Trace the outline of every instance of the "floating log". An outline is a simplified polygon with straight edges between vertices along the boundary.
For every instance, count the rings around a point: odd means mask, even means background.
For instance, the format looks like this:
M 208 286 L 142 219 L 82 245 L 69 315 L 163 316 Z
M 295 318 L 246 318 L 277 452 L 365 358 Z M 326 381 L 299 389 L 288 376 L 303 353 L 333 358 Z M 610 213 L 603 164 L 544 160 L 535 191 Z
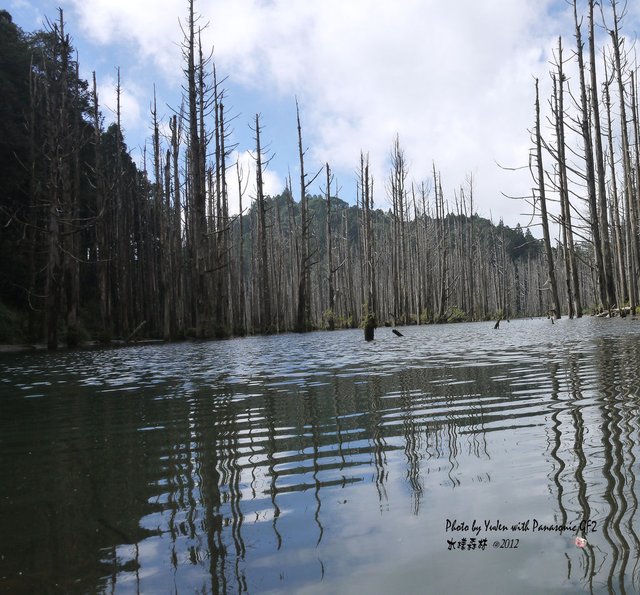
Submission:
M 499 326 L 501 319 L 498 319 L 494 326 L 494 329 L 499 329 Z
M 618 315 L 622 318 L 632 314 L 630 307 L 625 307 L 621 308 L 612 308 L 610 311 L 606 310 L 602 312 L 596 314 L 593 316 L 602 318 L 605 317 L 613 317 Z
M 125 343 L 129 343 L 132 338 L 138 333 L 140 329 L 142 329 L 146 323 L 146 320 L 140 323 L 129 336 L 125 339 Z
M 395 329 L 392 329 L 393 334 L 399 337 L 403 337 L 404 335 L 402 333 Z

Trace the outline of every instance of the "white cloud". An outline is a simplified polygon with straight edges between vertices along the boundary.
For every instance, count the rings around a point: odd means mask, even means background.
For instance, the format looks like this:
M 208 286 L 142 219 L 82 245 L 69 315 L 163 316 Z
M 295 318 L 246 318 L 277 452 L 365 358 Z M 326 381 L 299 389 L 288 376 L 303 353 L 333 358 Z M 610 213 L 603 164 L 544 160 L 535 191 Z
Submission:
M 161 3 L 145 0 L 136 1 L 126 0 L 66 0 L 79 20 L 82 34 L 90 38 L 95 43 L 105 45 L 120 44 L 125 45 L 133 42 L 137 56 L 131 56 L 139 61 L 145 61 L 155 64 L 171 80 L 175 80 L 176 75 L 181 76 L 181 71 L 175 67 L 179 64 L 180 51 L 177 45 L 181 39 L 179 24 L 179 19 L 184 20 L 186 3 L 181 0 L 165 0 Z
M 467 172 L 474 170 L 481 202 L 500 197 L 499 172 L 494 160 L 525 163 L 527 156 L 521 152 L 533 114 L 531 73 L 546 68 L 547 39 L 532 38 L 531 30 L 541 29 L 545 13 L 543 3 L 529 1 L 454 3 L 430 2 L 324 2 L 320 11 L 303 2 L 293 8 L 291 3 L 280 0 L 260 9 L 268 13 L 263 22 L 276 24 L 273 30 L 262 32 L 263 45 L 255 48 L 255 63 L 261 65 L 259 83 L 301 94 L 311 156 L 348 171 L 356 169 L 360 149 L 370 152 L 375 177 L 378 181 L 378 204 L 385 202 L 381 192 L 388 154 L 395 134 L 399 133 L 416 178 L 429 177 L 433 159 L 442 172 L 445 189 L 462 183 Z M 228 65 L 229 71 L 243 70 L 246 56 Z M 297 12 L 299 19 L 291 19 L 291 12 Z
M 228 198 L 230 215 L 239 213 L 239 188 L 243 192 L 242 203 L 244 213 L 249 208 L 255 199 L 257 193 L 256 188 L 256 166 L 254 155 L 251 151 L 234 151 L 230 156 L 227 163 L 231 165 L 227 173 Z M 284 181 L 277 172 L 271 170 L 267 167 L 263 172 L 263 193 L 267 196 L 273 196 L 279 194 L 284 187 Z M 238 164 L 240 176 L 240 185 L 238 181 L 238 170 L 235 165 Z
M 530 144 L 528 130 L 533 125 L 534 76 L 540 77 L 543 102 L 548 94 L 548 62 L 559 33 L 564 35 L 568 53 L 574 44 L 569 5 L 551 0 L 470 0 L 455 3 L 438 0 L 405 0 L 396 3 L 380 0 L 327 0 L 317 3 L 288 0 L 198 0 L 194 6 L 209 26 L 202 36 L 206 48 L 214 46 L 219 73 L 231 75 L 231 82 L 253 92 L 253 111 L 263 111 L 269 122 L 276 120 L 265 108 L 276 100 L 290 104 L 293 120 L 293 96 L 300 98 L 309 169 L 327 160 L 338 173 L 346 195 L 350 193 L 361 149 L 370 153 L 380 207 L 386 203 L 383 191 L 391 145 L 397 132 L 412 168 L 410 175 L 418 181 L 430 176 L 433 160 L 442 174 L 443 186 L 449 199 L 471 171 L 476 182 L 475 197 L 480 213 L 514 224 L 529 207 L 500 194 L 527 195 L 532 184 L 528 172 L 505 172 L 495 165 L 526 166 Z M 69 0 L 85 34 L 102 44 L 131 44 L 140 63 L 159 68 L 164 78 L 178 88 L 183 78 L 179 45 L 182 35 L 177 18 L 185 23 L 186 0 L 165 0 L 160 7 L 150 0 Z M 268 171 L 266 182 L 276 185 L 267 192 L 280 192 L 285 171 Z M 277 123 L 268 131 L 274 141 L 285 135 Z M 293 146 L 296 136 L 285 141 Z M 295 149 L 290 152 L 295 166 Z
M 149 111 L 145 112 L 142 106 L 149 101 L 146 93 L 133 81 L 129 79 L 121 71 L 120 90 L 120 102 L 121 120 L 126 142 L 130 132 L 140 131 L 150 119 Z M 116 121 L 117 103 L 117 73 L 100 77 L 97 82 L 99 105 L 105 119 L 105 127 Z

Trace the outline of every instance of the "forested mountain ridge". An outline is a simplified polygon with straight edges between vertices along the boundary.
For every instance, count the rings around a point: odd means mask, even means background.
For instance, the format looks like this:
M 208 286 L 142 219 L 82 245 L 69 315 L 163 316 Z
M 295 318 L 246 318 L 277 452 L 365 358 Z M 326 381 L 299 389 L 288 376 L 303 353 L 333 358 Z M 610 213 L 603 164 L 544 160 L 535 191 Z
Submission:
M 242 176 L 231 160 L 223 94 L 199 45 L 192 2 L 188 3 L 189 15 L 182 44 L 185 61 L 185 107 L 170 118 L 168 140 L 161 135 L 155 104 L 152 113 L 150 147 L 142 170 L 131 158 L 121 131 L 119 89 L 116 121 L 105 129 L 95 81 L 82 81 L 62 13 L 43 31 L 27 35 L 14 24 L 8 11 L 0 11 L 0 88 L 3 96 L 0 129 L 0 341 L 45 342 L 51 349 L 64 342 L 72 347 L 83 340 L 126 339 L 135 333 L 154 338 L 211 337 L 357 326 L 371 314 L 378 324 L 406 324 L 559 314 L 551 297 L 548 263 L 563 259 L 567 248 L 559 244 L 545 253 L 541 239 L 477 216 L 472 178 L 448 195 L 435 165 L 431 180 L 411 184 L 399 138 L 392 149 L 389 179 L 375 197 L 375 204 L 389 204 L 388 210 L 375 209 L 367 155 L 361 155 L 354 206 L 332 195 L 333 177 L 328 163 L 320 173 L 325 194 L 312 196 L 304 161 L 301 119 L 297 111 L 300 180 L 296 191 L 292 182 L 278 197 L 264 196 L 260 118 L 255 115 L 255 192 L 240 192 L 241 214 L 229 213 L 228 176 Z M 571 245 L 578 285 L 585 304 L 599 304 L 592 252 L 587 244 Z M 559 300 L 569 300 L 562 276 L 569 274 L 557 268 Z

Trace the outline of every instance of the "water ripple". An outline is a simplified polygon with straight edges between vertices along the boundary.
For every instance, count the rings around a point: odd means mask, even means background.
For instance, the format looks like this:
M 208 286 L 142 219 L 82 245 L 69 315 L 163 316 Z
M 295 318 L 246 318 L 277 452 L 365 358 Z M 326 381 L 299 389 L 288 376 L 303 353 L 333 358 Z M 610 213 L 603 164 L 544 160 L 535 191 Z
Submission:
M 169 584 L 178 591 L 237 592 L 299 590 L 328 581 L 341 592 L 355 569 L 382 572 L 363 558 L 363 547 L 380 566 L 389 558 L 416 571 L 427 564 L 435 586 L 439 567 L 448 568 L 444 519 L 457 514 L 486 518 L 533 516 L 551 522 L 593 521 L 599 528 L 587 550 L 575 551 L 553 536 L 526 535 L 528 551 L 545 555 L 513 557 L 517 577 L 525 576 L 534 591 L 572 588 L 633 590 L 640 580 L 634 561 L 640 549 L 636 474 L 640 440 L 637 413 L 640 397 L 640 324 L 630 320 L 583 319 L 550 324 L 548 320 L 511 321 L 495 331 L 490 323 L 405 328 L 401 338 L 379 328 L 374 343 L 365 343 L 356 330 L 49 354 L 23 354 L 0 358 L 0 423 L 1 471 L 0 504 L 8 526 L 0 538 L 1 551 L 9 553 L 0 588 L 17 592 L 42 592 L 53 579 L 65 590 L 161 592 Z M 514 591 L 522 583 L 510 582 L 503 590 Z

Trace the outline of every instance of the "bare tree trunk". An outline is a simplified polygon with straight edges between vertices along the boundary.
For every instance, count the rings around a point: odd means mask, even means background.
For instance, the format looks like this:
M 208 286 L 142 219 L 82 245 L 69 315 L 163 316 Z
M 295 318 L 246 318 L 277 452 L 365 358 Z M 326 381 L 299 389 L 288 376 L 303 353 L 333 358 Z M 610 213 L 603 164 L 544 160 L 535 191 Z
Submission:
M 161 155 L 159 125 L 157 114 L 157 107 L 156 94 L 154 85 L 154 94 L 153 107 L 151 111 L 153 131 L 153 153 L 154 185 L 154 209 L 159 229 L 158 259 L 160 263 L 158 269 L 159 303 L 161 310 L 162 337 L 166 340 L 171 339 L 170 286 L 169 271 L 167 265 L 167 255 L 169 250 L 167 232 L 163 211 L 164 207 L 164 197 L 163 192 L 166 185 L 166 193 L 170 192 L 170 173 L 164 167 L 164 182 L 161 173 L 163 169 Z M 167 158 L 166 166 L 170 165 Z
M 361 152 L 360 186 L 362 193 L 363 233 L 365 253 L 364 262 L 364 275 L 363 284 L 366 288 L 366 301 L 363 307 L 364 329 L 365 340 L 370 341 L 374 339 L 374 334 L 377 323 L 377 302 L 376 279 L 374 260 L 374 239 L 372 222 L 373 198 L 373 191 L 369 171 L 369 160 Z
M 448 276 L 447 267 L 448 243 L 449 240 L 446 226 L 444 201 L 440 179 L 440 175 L 436 171 L 435 164 L 433 164 L 433 171 L 435 198 L 436 249 L 439 253 L 438 270 L 437 321 L 444 322 L 445 316 L 447 297 L 447 280 Z
M 421 232 L 422 222 L 422 217 L 417 205 L 416 190 L 412 182 L 412 196 L 415 232 L 415 278 L 416 282 L 415 287 L 415 310 L 416 324 L 421 325 L 422 301 L 422 288 L 423 284 L 422 275 L 422 236 Z
M 474 216 L 474 204 L 473 200 L 474 190 L 473 175 L 469 174 L 468 180 L 469 192 L 469 208 L 468 231 L 468 239 L 466 248 L 467 256 L 467 262 L 469 277 L 469 312 L 472 320 L 478 320 L 475 293 L 475 279 L 474 270 L 477 265 L 475 249 Z
M 630 202 L 631 219 L 634 223 L 632 236 L 636 250 L 633 269 L 629 271 L 635 285 L 638 281 L 640 263 L 640 247 L 639 243 L 640 227 L 640 121 L 639 114 L 636 77 L 636 71 L 631 70 L 630 74 L 632 117 L 632 125 L 634 134 L 635 156 L 634 170 L 635 174 L 635 196 L 632 195 Z
M 53 26 L 53 58 L 51 64 L 45 66 L 45 74 L 44 91 L 46 111 L 46 131 L 49 154 L 45 156 L 48 160 L 48 174 L 46 182 L 46 192 L 48 203 L 46 280 L 45 281 L 47 345 L 49 349 L 56 349 L 58 345 L 58 332 L 59 316 L 61 312 L 63 292 L 68 278 L 69 256 L 65 251 L 69 249 L 66 226 L 70 223 L 71 193 L 70 167 L 71 151 L 69 139 L 71 133 L 70 128 L 68 98 L 69 40 L 65 34 L 62 8 L 59 11 L 59 23 Z
M 620 124 L 622 157 L 624 177 L 625 219 L 625 231 L 626 235 L 629 300 L 632 313 L 635 313 L 638 303 L 637 267 L 640 259 L 638 241 L 636 210 L 633 203 L 633 185 L 629 138 L 628 134 L 624 82 L 621 61 L 621 48 L 622 44 L 619 34 L 619 19 L 617 13 L 617 0 L 611 0 L 614 17 L 614 28 L 609 31 L 612 38 L 612 47 L 614 58 L 615 75 L 618 85 L 620 108 Z
M 598 84 L 597 80 L 594 23 L 593 11 L 595 0 L 589 0 L 589 46 L 591 91 L 595 148 L 595 159 L 597 178 L 599 221 L 600 232 L 602 244 L 601 248 L 603 264 L 603 277 L 609 309 L 617 303 L 614 280 L 614 273 L 609 228 L 606 188 L 606 174 L 602 142 L 602 130 L 600 122 L 600 110 L 598 94 Z
M 256 147 L 256 192 L 258 227 L 258 240 L 259 248 L 258 267 L 260 282 L 260 298 L 259 317 L 260 333 L 269 333 L 272 329 L 271 294 L 269 279 L 268 244 L 266 218 L 266 208 L 263 187 L 263 175 L 262 152 L 260 137 L 260 133 L 259 114 L 256 114 L 255 121 Z
M 205 187 L 206 173 L 203 169 L 202 162 L 203 147 L 204 139 L 200 139 L 197 76 L 196 63 L 194 0 L 188 0 L 188 6 L 189 12 L 187 38 L 185 42 L 185 49 L 187 64 L 186 69 L 189 117 L 189 154 L 190 198 L 193 220 L 192 240 L 195 259 L 195 285 L 193 289 L 195 293 L 196 315 L 196 336 L 202 338 L 210 335 L 209 302 L 207 275 L 207 244 L 206 192 Z
M 122 154 L 123 148 L 121 120 L 121 98 L 120 69 L 117 68 L 116 107 L 116 178 L 114 187 L 115 193 L 115 222 L 116 236 L 114 240 L 115 254 L 115 293 L 114 297 L 117 314 L 116 325 L 118 335 L 123 337 L 128 335 L 130 331 L 127 303 L 128 294 L 128 277 L 127 254 L 128 250 L 127 239 L 127 232 L 129 221 L 127 205 L 124 201 L 123 174 Z
M 327 322 L 329 330 L 335 329 L 335 301 L 334 278 L 334 273 L 332 261 L 332 237 L 331 214 L 331 199 L 330 195 L 331 181 L 331 174 L 329 164 L 326 162 L 326 246 L 327 268 L 326 272 L 327 276 L 328 300 L 328 318 Z
M 95 227 L 96 241 L 95 251 L 98 281 L 100 315 L 101 339 L 106 340 L 110 337 L 109 324 L 107 275 L 108 271 L 107 264 L 108 254 L 106 236 L 106 188 L 102 157 L 101 137 L 102 133 L 95 70 L 93 76 L 93 114 L 94 142 L 96 209 L 97 210 Z
M 222 209 L 220 222 L 221 228 L 219 242 L 221 255 L 219 264 L 224 267 L 226 275 L 226 282 L 221 283 L 219 294 L 217 298 L 222 304 L 222 315 L 221 326 L 223 335 L 227 336 L 233 316 L 234 305 L 230 295 L 233 281 L 231 257 L 231 225 L 229 216 L 228 197 L 228 190 L 226 174 L 227 167 L 226 131 L 225 127 L 224 106 L 221 100 L 218 105 L 219 114 L 220 140 L 221 147 L 219 168 L 221 180 Z
M 236 163 L 236 170 L 238 186 L 239 210 L 239 223 L 238 256 L 238 302 L 236 310 L 235 329 L 233 334 L 240 335 L 245 335 L 247 326 L 246 319 L 246 296 L 245 285 L 244 262 L 244 242 L 243 219 L 243 196 L 244 192 L 242 175 L 239 163 Z
M 300 262 L 299 267 L 300 275 L 299 277 L 296 328 L 296 332 L 305 332 L 310 330 L 310 270 L 311 266 L 309 250 L 309 244 L 310 222 L 308 213 L 307 188 L 307 184 L 304 166 L 304 156 L 299 108 L 297 100 L 296 101 L 296 110 L 300 172 L 300 186 L 301 197 L 300 201 L 301 211 L 300 234 Z
M 79 316 L 80 294 L 80 261 L 78 223 L 80 219 L 79 209 L 80 191 L 80 173 L 81 165 L 80 152 L 84 143 L 81 131 L 82 124 L 80 106 L 77 101 L 81 94 L 78 62 L 76 62 L 73 95 L 69 98 L 74 100 L 73 104 L 68 105 L 70 121 L 68 125 L 67 137 L 69 141 L 69 159 L 67 167 L 67 179 L 65 195 L 67 218 L 67 232 L 65 238 L 65 285 L 67 346 L 74 347 L 80 343 L 80 321 Z M 69 93 L 71 89 L 67 86 L 65 93 Z
M 535 80 L 536 94 L 536 100 L 535 104 L 536 114 L 535 134 L 536 138 L 537 174 L 537 179 L 543 231 L 544 244 L 547 261 L 548 274 L 554 309 L 553 315 L 557 319 L 561 319 L 561 312 L 556 280 L 553 256 L 550 239 L 546 201 L 543 160 L 542 159 L 542 141 L 540 129 L 540 113 L 538 87 L 538 79 Z
M 577 268 L 569 194 L 565 145 L 564 112 L 564 84 L 566 79 L 563 66 L 562 39 L 558 39 L 558 58 L 557 62 L 558 74 L 554 79 L 555 109 L 555 123 L 557 143 L 557 151 L 559 190 L 561 205 L 561 219 L 563 234 L 563 243 L 565 247 L 565 264 L 567 280 L 567 294 L 570 319 L 574 314 L 578 318 L 582 317 L 582 306 Z
M 164 166 L 164 180 L 165 192 L 163 210 L 162 209 L 161 231 L 163 239 L 162 258 L 162 262 L 161 267 L 163 270 L 162 276 L 165 283 L 163 291 L 163 336 L 167 339 L 174 339 L 176 335 L 175 321 L 176 317 L 175 308 L 175 295 L 173 289 L 176 283 L 174 274 L 173 263 L 172 220 L 171 206 L 170 202 L 171 192 L 171 151 L 167 148 Z
M 393 284 L 393 315 L 395 320 L 403 324 L 407 323 L 407 312 L 408 308 L 407 295 L 406 246 L 405 228 L 406 194 L 405 185 L 407 174 L 405 157 L 400 145 L 398 136 L 396 136 L 391 156 L 391 164 L 392 168 L 388 191 L 391 195 L 393 212 L 392 272 Z
M 183 336 L 185 331 L 185 279 L 183 271 L 184 267 L 182 212 L 183 210 L 181 198 L 181 183 L 179 165 L 179 158 L 182 118 L 175 115 L 170 121 L 173 180 L 173 204 L 172 221 L 169 225 L 171 230 L 171 244 L 172 268 L 174 272 L 172 290 L 175 307 L 175 329 L 176 336 Z
M 588 202 L 590 215 L 590 225 L 596 264 L 596 272 L 599 291 L 600 303 L 605 310 L 610 310 L 611 304 L 608 298 L 606 281 L 604 271 L 604 262 L 602 248 L 603 244 L 601 239 L 600 218 L 598 212 L 594 159 L 589 114 L 589 109 L 585 79 L 585 69 L 583 57 L 583 46 L 580 25 L 577 14 L 577 0 L 573 0 L 575 29 L 580 86 L 580 95 L 581 117 L 580 123 L 584 146 Z M 595 69 L 591 74 L 595 78 Z M 596 133 L 600 133 L 599 126 Z

